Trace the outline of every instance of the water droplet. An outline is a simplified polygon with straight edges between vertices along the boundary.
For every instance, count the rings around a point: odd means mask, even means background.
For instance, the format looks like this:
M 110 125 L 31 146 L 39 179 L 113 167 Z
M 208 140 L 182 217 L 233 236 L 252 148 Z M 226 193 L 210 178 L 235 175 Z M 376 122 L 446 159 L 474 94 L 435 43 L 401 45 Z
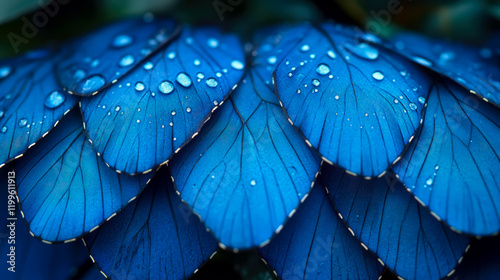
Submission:
M 250 183 L 251 186 L 255 186 L 256 185 L 256 181 L 255 180 L 251 180 Z
M 432 185 L 433 183 L 433 178 L 429 178 L 426 180 L 426 184 L 428 185 Z
M 145 89 L 145 85 L 141 82 L 137 82 L 135 85 L 135 90 L 139 91 L 139 92 L 144 90 Z
M 207 79 L 206 84 L 210 87 L 215 88 L 213 87 L 217 87 L 218 83 L 216 79 L 212 78 L 208 78 L 210 79 Z
M 419 103 L 424 104 L 425 104 L 426 99 L 423 97 L 422 96 L 418 97 L 418 99 Z
M 277 58 L 276 56 L 272 56 L 268 58 L 267 61 L 269 64 L 275 64 L 277 62 Z
M 202 62 L 198 59 L 195 59 L 193 62 L 193 63 L 195 66 L 199 66 L 201 63 Z
M 319 64 L 316 70 L 317 73 L 321 75 L 328 75 L 326 74 L 330 73 L 330 67 L 328 65 L 324 64 Z
M 408 73 L 404 70 L 403 70 L 401 71 L 400 72 L 401 76 L 405 77 L 407 74 Z
M 435 168 L 435 170 L 438 170 L 439 169 L 439 165 L 436 165 Z
M 189 107 L 187 107 L 186 110 L 187 113 L 189 113 L 193 110 Z
M 191 78 L 185 73 L 179 73 L 176 79 L 178 83 L 187 88 L 188 87 L 190 87 L 192 83 Z
M 175 52 L 171 52 L 166 56 L 170 59 L 174 59 L 176 56 Z
M 120 106 L 116 106 L 115 109 L 116 113 L 117 112 L 121 110 L 121 107 Z
M 154 65 L 152 62 L 146 62 L 143 67 L 145 70 L 149 70 L 153 69 Z
M 242 70 L 244 68 L 244 64 L 241 62 L 237 60 L 233 60 L 231 63 L 231 67 L 237 70 Z
M 219 45 L 219 41 L 217 39 L 213 38 L 209 38 L 207 42 L 208 46 L 212 48 L 217 48 Z
M 119 35 L 115 37 L 112 43 L 113 46 L 116 47 L 120 47 L 118 48 L 124 47 L 130 45 L 133 41 L 131 37 L 127 35 Z
M 90 65 L 90 66 L 94 68 L 98 66 L 100 63 L 101 62 L 97 59 L 96 59 L 92 61 Z
M 199 79 L 203 79 L 205 77 L 203 73 L 202 74 L 201 72 L 197 74 L 197 78 Z
M 394 99 L 394 103 L 398 104 L 399 102 L 399 100 L 398 99 Z
M 335 98 L 337 100 L 339 100 L 339 95 L 336 95 Z
M 93 75 L 86 79 L 86 80 L 83 84 L 79 86 L 79 91 L 81 91 L 85 93 L 91 93 L 95 92 L 105 85 L 106 82 L 104 78 L 100 75 Z
M 306 52 L 310 50 L 310 46 L 306 44 L 302 46 L 301 46 L 300 50 L 303 52 Z
M 380 81 L 384 79 L 384 76 L 382 72 L 378 71 L 377 71 L 373 73 L 372 76 L 375 79 Z
M 0 110 L 0 120 L 5 114 L 6 113 L 2 110 Z
M 4 78 L 8 76 L 8 74 L 9 76 L 12 70 L 11 67 L 7 66 L 3 66 L 1 67 L 0 68 L 0 78 Z
M 185 43 L 189 45 L 193 44 L 194 41 L 192 37 L 187 37 L 185 41 L 187 42 Z
M 293 75 L 290 71 L 288 74 L 288 77 L 292 77 Z
M 123 67 L 127 67 L 133 64 L 135 61 L 134 57 L 131 55 L 126 55 L 120 60 L 119 65 L 119 66 Z
M 222 74 L 219 72 L 217 72 L 216 75 L 218 77 L 222 77 Z
M 65 95 L 60 92 L 56 90 L 49 94 L 45 100 L 44 105 L 48 108 L 53 109 L 59 107 L 65 100 Z
M 6 133 L 8 129 L 6 126 L 3 126 L 0 131 L 3 133 Z
M 352 53 L 353 54 L 362 58 L 370 60 L 374 60 L 378 58 L 379 54 L 379 53 L 378 49 L 368 44 L 364 43 L 361 43 L 357 45 L 346 44 L 344 45 L 345 49 Z
M 174 90 L 174 86 L 171 82 L 167 81 L 163 81 L 159 86 L 158 88 L 160 92 L 165 94 L 169 94 Z
M 19 120 L 18 123 L 19 127 L 25 127 L 27 125 L 28 121 L 24 118 L 23 118 Z
M 415 103 L 410 103 L 409 105 L 410 109 L 414 111 L 417 110 L 418 107 L 417 106 Z
M 414 59 L 413 60 L 418 63 L 424 66 L 425 66 L 429 67 L 433 65 L 430 61 L 426 59 L 421 57 L 416 56 L 412 58 Z
M 318 86 L 320 86 L 320 81 L 317 79 L 313 79 L 312 82 L 313 85 L 317 87 Z
M 177 115 L 176 114 L 176 111 L 172 111 L 171 114 L 173 116 Z
M 335 53 L 331 50 L 330 49 L 327 53 L 330 58 L 335 59 L 336 57 Z

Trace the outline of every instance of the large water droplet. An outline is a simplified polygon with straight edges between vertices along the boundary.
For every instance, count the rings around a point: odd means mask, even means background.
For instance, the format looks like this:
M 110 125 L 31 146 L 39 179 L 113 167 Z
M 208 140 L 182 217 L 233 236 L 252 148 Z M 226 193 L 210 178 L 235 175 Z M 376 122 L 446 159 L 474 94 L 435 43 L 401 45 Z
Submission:
M 165 94 L 169 94 L 174 90 L 174 86 L 171 82 L 167 81 L 163 81 L 159 86 L 159 91 Z
M 149 70 L 153 69 L 154 65 L 152 62 L 146 62 L 143 67 L 145 70 Z
M 242 70 L 244 68 L 244 64 L 241 62 L 237 60 L 233 60 L 231 63 L 231 67 L 237 70 Z
M 190 87 L 192 83 L 191 78 L 185 73 L 179 73 L 176 79 L 178 83 L 187 88 L 188 87 Z
M 361 43 L 357 45 L 346 44 L 345 43 L 344 48 L 353 54 L 359 57 L 370 60 L 374 60 L 378 58 L 379 54 L 379 53 L 378 49 L 368 44 L 364 43 Z
M 217 87 L 218 83 L 216 79 L 212 78 L 208 78 L 210 79 L 207 79 L 206 84 L 210 87 L 215 88 L 213 87 Z
M 60 92 L 56 90 L 49 94 L 45 100 L 44 104 L 46 107 L 51 109 L 59 107 L 65 100 L 65 95 Z
M 131 55 L 126 55 L 120 60 L 119 65 L 122 67 L 127 67 L 133 64 L 135 61 L 134 57 Z
M 317 73 L 321 75 L 327 75 L 330 71 L 330 67 L 328 65 L 321 63 L 323 64 L 319 64 L 316 70 Z
M 382 72 L 378 71 L 377 71 L 373 73 L 372 76 L 375 79 L 380 81 L 384 79 L 384 74 Z
M 135 85 L 135 90 L 139 91 L 139 92 L 144 90 L 145 89 L 145 85 L 141 82 L 137 82 Z
M 27 125 L 28 121 L 24 118 L 23 118 L 19 120 L 18 123 L 19 127 L 25 127 Z
M 9 76 L 12 70 L 12 68 L 8 66 L 3 66 L 1 67 L 0 68 L 0 78 L 4 78 L 8 76 L 8 74 Z
M 208 46 L 212 48 L 217 48 L 219 45 L 219 41 L 217 39 L 213 38 L 209 38 L 207 42 Z
M 100 75 L 94 75 L 87 78 L 85 82 L 79 86 L 78 90 L 84 93 L 93 93 L 97 91 L 104 86 L 106 82 L 104 78 Z
M 127 35 L 119 35 L 115 37 L 112 44 L 115 47 L 124 47 L 130 45 L 132 42 L 133 41 L 131 37 Z

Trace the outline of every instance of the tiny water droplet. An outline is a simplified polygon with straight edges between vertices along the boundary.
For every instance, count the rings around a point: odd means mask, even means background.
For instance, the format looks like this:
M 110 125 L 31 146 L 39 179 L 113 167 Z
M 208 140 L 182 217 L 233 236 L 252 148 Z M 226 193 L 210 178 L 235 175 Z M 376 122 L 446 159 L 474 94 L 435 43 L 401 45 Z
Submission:
M 208 78 L 210 79 L 207 79 L 206 84 L 210 87 L 215 88 L 213 87 L 217 87 L 218 83 L 216 79 L 212 78 Z
M 410 103 L 409 105 L 410 109 L 414 111 L 417 110 L 418 107 L 417 106 L 415 103 Z
M 251 180 L 250 183 L 251 186 L 255 186 L 256 185 L 256 181 L 255 180 Z
M 205 77 L 203 73 L 202 74 L 201 72 L 197 74 L 197 78 L 199 79 L 203 79 Z
M 377 71 L 373 73 L 372 76 L 375 79 L 380 81 L 384 79 L 384 76 L 382 72 L 378 71 Z
M 115 109 L 116 113 L 117 112 L 121 110 L 121 107 L 120 106 L 116 106 Z
M 159 86 L 158 88 L 160 92 L 166 94 L 170 94 L 174 89 L 174 87 L 172 83 L 168 81 L 163 81 Z
M 198 59 L 195 59 L 193 62 L 193 63 L 195 66 L 199 66 L 201 63 L 202 62 Z
M 432 185 L 433 183 L 433 178 L 429 178 L 426 180 L 426 184 L 428 185 Z
M 144 90 L 145 89 L 145 85 L 141 82 L 137 82 L 135 85 L 135 90 L 139 91 L 139 92 Z
M 171 52 L 166 56 L 170 59 L 174 59 L 176 56 L 175 52 Z
M 275 64 L 277 62 L 277 58 L 276 56 L 272 56 L 268 58 L 267 61 L 269 64 Z
M 0 68 L 0 78 L 4 78 L 8 76 L 8 74 L 9 76 L 12 70 L 12 68 L 8 66 L 3 66 L 1 67 Z
M 187 107 L 186 110 L 187 113 L 189 113 L 193 110 L 189 107 Z
M 333 50 L 328 50 L 330 51 L 327 51 L 328 56 L 333 59 L 337 58 L 336 57 L 335 52 L 334 54 Z
M 401 71 L 400 72 L 401 76 L 405 77 L 407 74 L 408 73 L 404 70 L 403 70 Z
M 45 100 L 44 105 L 48 108 L 53 109 L 58 107 L 65 102 L 65 95 L 60 92 L 56 90 L 49 94 Z
M 231 63 L 231 67 L 237 70 L 242 70 L 244 68 L 244 64 L 241 62 L 237 60 L 233 60 Z
M 425 66 L 429 67 L 433 65 L 430 61 L 426 59 L 421 57 L 416 56 L 412 58 L 414 59 L 413 60 L 418 63 L 424 66 Z
M 399 100 L 398 99 L 394 99 L 394 103 L 398 104 L 399 102 Z
M 308 44 L 304 44 L 306 45 L 301 46 L 300 50 L 303 52 L 306 52 L 310 50 L 310 46 Z
M 179 73 L 177 76 L 176 81 L 184 87 L 190 87 L 192 83 L 191 78 L 185 73 Z
M 19 120 L 18 123 L 19 127 L 25 127 L 27 124 L 28 123 L 26 119 L 24 118 L 23 118 Z
M 320 63 L 316 69 L 316 72 L 321 75 L 328 75 L 326 74 L 330 73 L 330 67 L 327 65 L 322 63 L 321 65 Z
M 145 70 L 149 70 L 153 69 L 154 65 L 152 62 L 146 62 L 143 67 Z
M 129 54 L 130 55 L 126 55 L 123 57 L 122 58 L 119 63 L 119 66 L 123 67 L 127 67 L 131 65 L 135 62 L 135 60 L 133 56 Z
M 3 126 L 0 131 L 3 133 L 6 133 L 8 129 L 6 126 Z
M 124 47 L 130 45 L 133 41 L 133 40 L 130 36 L 126 35 L 119 35 L 115 37 L 112 43 L 113 46 L 116 47 Z
M 217 39 L 213 38 L 209 38 L 207 42 L 208 46 L 212 48 L 217 48 L 219 45 L 219 41 Z
M 418 97 L 418 99 L 419 103 L 424 104 L 425 104 L 426 99 L 423 97 L 422 96 Z
M 6 113 L 2 110 L 0 110 L 0 120 L 5 114 Z
M 101 62 L 97 59 L 96 59 L 92 61 L 90 65 L 90 66 L 94 68 L 98 66 L 100 63 Z
M 312 82 L 313 85 L 317 87 L 320 86 L 320 81 L 317 79 L 313 79 Z

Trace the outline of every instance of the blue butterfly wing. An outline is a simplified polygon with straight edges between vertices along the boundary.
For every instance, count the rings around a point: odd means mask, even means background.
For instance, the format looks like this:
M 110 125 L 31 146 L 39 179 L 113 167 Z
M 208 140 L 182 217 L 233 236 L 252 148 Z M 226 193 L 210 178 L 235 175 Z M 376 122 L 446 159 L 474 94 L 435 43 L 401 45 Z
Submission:
M 243 75 L 244 57 L 242 48 L 237 38 L 233 35 L 227 35 L 215 28 L 203 28 L 197 29 L 186 27 L 180 37 L 160 52 L 149 58 L 148 62 L 135 69 L 121 81 L 105 90 L 99 95 L 82 101 L 81 106 L 88 134 L 94 146 L 108 164 L 118 170 L 133 174 L 147 171 L 167 161 L 173 154 L 196 134 L 212 112 L 226 97 Z
M 48 136 L 43 139 L 27 152 L 26 156 L 16 161 L 17 187 L 17 192 L 24 216 L 29 225 L 30 231 L 38 238 L 51 242 L 59 242 L 74 239 L 94 229 L 126 205 L 132 198 L 136 197 L 150 178 L 152 174 L 137 176 L 117 173 L 106 165 L 102 159 L 92 149 L 91 144 L 86 137 L 82 124 L 81 116 L 78 110 L 72 110 Z
M 161 168 L 150 184 L 137 200 L 130 203 L 125 209 L 95 232 L 88 235 L 84 239 L 91 255 L 103 272 L 113 279 L 186 279 L 217 250 L 217 244 L 213 238 L 206 230 L 202 222 L 181 199 L 176 193 L 170 179 L 170 173 L 167 168 Z
M 412 142 L 400 162 L 395 165 L 395 171 L 407 188 L 437 215 L 456 230 L 475 235 L 490 235 L 500 231 L 500 114 L 500 110 L 494 106 L 473 95 L 461 86 L 449 80 L 445 80 L 436 84 L 429 96 L 424 122 L 421 131 Z
M 53 74 L 53 64 L 52 60 L 58 51 L 47 48 L 27 53 L 21 56 L 0 62 L 0 118 L 0 167 L 9 161 L 22 155 L 24 151 L 54 127 L 58 120 L 77 103 L 77 98 L 66 94 L 62 90 Z
M 221 108 L 211 118 L 196 137 L 169 163 L 177 187 L 183 199 L 201 216 L 208 228 L 212 230 L 219 241 L 225 246 L 238 249 L 254 247 L 266 243 L 281 226 L 308 192 L 319 168 L 319 158 L 306 144 L 300 135 L 288 121 L 270 85 L 270 72 L 260 71 L 256 65 L 245 77 L 242 82 Z
M 84 36 L 77 38 L 62 47 L 63 57 L 57 61 L 55 70 L 60 83 L 68 91 L 73 94 L 87 96 L 96 94 L 106 86 L 115 82 L 134 68 L 150 55 L 162 47 L 178 34 L 177 25 L 173 20 L 163 19 L 155 20 L 132 19 L 121 21 L 111 24 Z
M 494 280 L 497 279 L 500 272 L 498 264 L 500 261 L 500 238 L 496 237 L 491 237 L 472 241 L 471 240 L 471 245 L 464 257 L 462 262 L 458 266 L 454 274 L 446 279 L 462 280 L 471 279 Z
M 382 267 L 377 261 L 373 254 L 362 248 L 359 242 L 349 231 L 342 221 L 329 201 L 324 188 L 320 182 L 316 181 L 315 185 L 304 202 L 290 219 L 279 234 L 267 245 L 259 250 L 264 259 L 277 274 L 283 279 L 377 279 L 382 271 Z
M 339 212 L 357 237 L 384 262 L 386 266 L 400 276 L 406 279 L 440 279 L 452 271 L 461 257 L 469 243 L 468 238 L 454 232 L 433 217 L 429 210 L 419 204 L 397 179 L 388 175 L 370 180 L 350 175 L 341 168 L 324 164 L 321 173 L 321 180 L 327 189 L 331 200 Z
M 482 48 L 469 46 L 436 39 L 431 39 L 415 34 L 408 33 L 394 37 L 391 42 L 395 49 L 403 55 L 424 66 L 428 67 L 452 79 L 465 87 L 475 94 L 479 95 L 496 106 L 500 106 L 500 56 L 496 54 L 494 46 L 498 45 L 494 40 L 490 43 L 492 47 L 487 46 Z
M 382 173 L 398 158 L 417 129 L 422 116 L 423 102 L 418 102 L 427 95 L 430 84 L 428 77 L 416 66 L 395 54 L 372 44 L 377 38 L 371 35 L 361 33 L 355 29 L 327 23 L 319 27 L 315 27 L 305 24 L 292 28 L 283 37 L 277 47 L 289 50 L 282 52 L 283 60 L 276 66 L 275 81 L 280 99 L 292 123 L 300 129 L 310 144 L 317 149 L 326 161 L 337 164 L 354 173 L 367 177 L 377 176 Z
M 74 242 L 67 244 L 48 245 L 34 238 L 30 235 L 25 222 L 19 212 L 19 205 L 14 204 L 13 216 L 9 215 L 9 211 L 5 210 L 1 212 L 2 227 L 0 233 L 0 252 L 2 256 L 2 261 L 0 267 L 0 278 L 4 280 L 29 280 L 33 279 L 48 280 L 63 280 L 70 279 L 80 267 L 82 267 L 89 260 L 88 253 L 81 242 Z M 8 189 L 8 172 L 12 172 L 13 168 L 7 164 L 0 172 L 1 176 L 2 204 L 7 207 L 9 199 L 15 200 L 15 194 L 10 199 L 8 196 L 8 190 L 14 192 L 14 188 Z M 9 271 L 11 256 L 14 263 L 14 272 Z M 14 182 L 17 178 L 17 172 L 13 177 Z M 10 246 L 14 247 L 13 254 Z

